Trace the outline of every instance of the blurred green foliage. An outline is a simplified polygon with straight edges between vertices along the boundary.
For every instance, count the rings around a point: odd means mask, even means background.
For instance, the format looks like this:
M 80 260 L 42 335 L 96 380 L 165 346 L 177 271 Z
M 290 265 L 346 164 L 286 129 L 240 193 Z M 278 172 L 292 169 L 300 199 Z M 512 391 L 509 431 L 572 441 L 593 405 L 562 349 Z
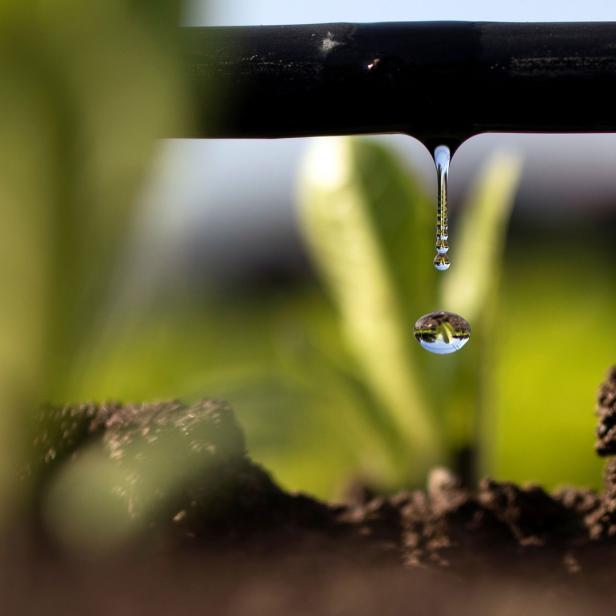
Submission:
M 307 239 L 339 312 L 339 324 L 349 350 L 348 364 L 352 366 L 355 381 L 364 383 L 367 403 L 357 408 L 364 411 L 375 432 L 382 434 L 384 454 L 391 458 L 387 479 L 403 477 L 411 470 L 409 449 L 421 475 L 443 455 L 443 445 L 434 414 L 429 411 L 429 400 L 419 367 L 420 360 L 408 343 L 408 314 L 420 315 L 434 296 L 434 281 L 428 276 L 429 268 L 417 266 L 429 260 L 431 237 L 430 209 L 394 159 L 374 143 L 350 139 L 324 139 L 317 142 L 308 156 L 301 189 L 303 225 Z M 406 203 L 414 207 L 400 207 Z
M 317 263 L 336 302 L 345 339 L 357 367 L 356 378 L 364 382 L 370 399 L 367 418 L 384 417 L 390 421 L 385 433 L 394 433 L 397 439 L 382 444 L 391 456 L 391 467 L 377 479 L 379 484 L 395 486 L 418 482 L 435 463 L 455 464 L 456 453 L 477 447 L 474 432 L 482 383 L 490 378 L 485 369 L 486 349 L 492 340 L 497 286 L 505 231 L 522 165 L 514 156 L 497 156 L 479 181 L 469 206 L 464 208 L 461 234 L 454 254 L 455 268 L 436 278 L 430 264 L 433 247 L 434 211 L 393 156 L 375 142 L 349 139 L 324 139 L 317 143 L 307 161 L 302 192 L 306 235 Z M 427 312 L 444 309 L 458 311 L 473 324 L 472 351 L 440 358 L 440 366 L 428 362 L 423 349 L 410 343 L 409 329 L 416 318 Z
M 505 479 L 598 484 L 599 473 L 592 449 L 594 391 L 611 358 L 616 325 L 606 317 L 616 309 L 615 281 L 595 264 L 610 261 L 590 232 L 572 249 L 539 241 L 505 251 L 507 222 L 520 170 L 519 159 L 496 155 L 473 186 L 451 239 L 453 268 L 444 275 L 432 270 L 434 205 L 391 152 L 370 140 L 330 139 L 318 142 L 306 162 L 301 181 L 301 223 L 320 278 L 265 292 L 204 293 L 180 282 L 146 306 L 130 303 L 119 290 L 127 261 L 134 206 L 159 137 L 190 118 L 174 38 L 178 2 L 94 0 L 86 4 L 67 0 L 60 2 L 5 2 L 0 5 L 0 212 L 0 277 L 3 293 L 0 316 L 0 513 L 20 500 L 17 470 L 30 462 L 31 478 L 38 475 L 29 455 L 31 409 L 43 402 L 218 397 L 231 402 L 247 435 L 249 451 L 287 487 L 330 497 L 340 493 L 350 479 L 358 478 L 386 489 L 420 483 L 427 468 L 436 462 L 455 464 L 455 454 L 473 445 L 481 452 L 481 470 Z M 412 324 L 419 315 L 440 308 L 458 311 L 472 322 L 473 338 L 456 357 L 433 357 L 421 350 L 412 338 Z M 64 498 L 51 500 L 61 511 Z
M 474 229 L 461 235 L 456 266 L 462 272 L 479 267 L 485 284 L 470 287 L 475 307 L 454 302 L 476 319 L 477 353 L 465 351 L 458 357 L 435 358 L 422 351 L 412 338 L 412 324 L 419 315 L 439 307 L 439 281 L 455 280 L 432 269 L 434 205 L 391 152 L 371 139 L 325 139 L 317 142 L 307 160 L 300 191 L 303 195 L 303 224 L 332 292 L 333 303 L 316 286 L 306 284 L 266 294 L 206 297 L 204 305 L 178 283 L 174 294 L 156 297 L 156 308 L 138 317 L 125 314 L 105 344 L 96 348 L 98 359 L 72 392 L 71 399 L 115 397 L 132 400 L 159 397 L 214 395 L 231 401 L 246 430 L 251 454 L 271 468 L 285 485 L 327 495 L 338 492 L 353 476 L 387 489 L 421 482 L 427 468 L 436 462 L 453 463 L 456 450 L 473 442 L 481 353 L 482 318 L 497 306 L 490 296 L 495 294 L 506 222 L 520 168 L 519 160 L 504 156 L 496 157 L 479 181 L 466 215 L 470 221 L 492 217 L 482 235 L 491 235 L 476 255 Z
M 4 297 L 0 305 L 0 365 L 1 449 L 4 459 L 0 467 L 0 503 L 18 502 L 4 493 L 16 490 L 17 467 L 28 457 L 28 410 L 47 399 L 63 399 L 74 372 L 80 370 L 98 335 L 105 314 L 109 292 L 122 258 L 131 224 L 131 211 L 158 138 L 183 121 L 186 115 L 174 41 L 179 3 L 108 0 L 31 1 L 4 3 L 0 15 L 0 195 L 0 278 Z

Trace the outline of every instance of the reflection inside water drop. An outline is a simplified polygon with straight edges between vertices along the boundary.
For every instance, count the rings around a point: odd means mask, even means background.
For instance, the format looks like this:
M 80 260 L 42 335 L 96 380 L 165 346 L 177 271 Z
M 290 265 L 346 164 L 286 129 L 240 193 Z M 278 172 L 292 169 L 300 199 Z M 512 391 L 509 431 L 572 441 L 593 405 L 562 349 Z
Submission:
M 435 354 L 447 354 L 455 352 L 462 348 L 470 340 L 471 329 L 469 323 L 461 316 L 451 312 L 443 311 L 438 311 L 426 314 L 417 320 L 414 327 L 414 335 L 423 348 Z
M 446 271 L 450 266 L 450 261 L 447 255 L 438 253 L 435 257 L 433 263 L 435 268 L 440 271 Z

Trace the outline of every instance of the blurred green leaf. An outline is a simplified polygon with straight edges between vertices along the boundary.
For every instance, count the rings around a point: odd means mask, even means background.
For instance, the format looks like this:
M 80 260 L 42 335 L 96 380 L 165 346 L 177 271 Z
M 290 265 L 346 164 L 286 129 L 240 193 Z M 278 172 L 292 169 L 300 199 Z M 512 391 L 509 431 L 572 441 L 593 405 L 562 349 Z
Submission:
M 513 155 L 500 154 L 494 157 L 481 176 L 462 215 L 460 230 L 453 239 L 453 268 L 438 278 L 441 285 L 440 307 L 461 313 L 474 327 L 472 345 L 459 356 L 431 359 L 415 345 L 411 346 L 408 324 L 435 306 L 435 272 L 430 265 L 433 254 L 433 209 L 390 153 L 370 141 L 345 139 L 321 140 L 308 157 L 301 196 L 304 228 L 312 253 L 339 310 L 342 329 L 359 368 L 358 379 L 364 380 L 372 402 L 357 410 L 380 430 L 383 446 L 392 451 L 399 469 L 414 464 L 420 475 L 430 464 L 474 446 L 479 414 L 494 378 L 485 367 L 493 335 L 496 292 L 508 219 L 521 170 L 521 161 Z M 407 460 L 399 451 L 406 448 Z M 392 430 L 400 436 L 397 443 Z M 402 473 L 396 479 L 408 479 Z
M 492 156 L 475 185 L 460 216 L 459 229 L 455 236 L 455 265 L 443 280 L 441 291 L 441 303 L 449 310 L 458 312 L 471 322 L 481 321 L 481 317 L 492 298 L 500 277 L 508 223 L 522 169 L 522 162 L 519 156 L 500 151 Z
M 17 63 L 11 65 L 0 51 L 0 74 L 4 77 L 0 93 L 0 208 L 2 218 L 0 229 L 0 279 L 2 283 L 2 300 L 0 304 L 0 521 L 16 503 L 13 497 L 17 487 L 18 469 L 23 453 L 20 448 L 24 418 L 41 393 L 41 384 L 44 374 L 44 345 L 46 333 L 48 286 L 48 262 L 49 237 L 47 231 L 53 213 L 47 208 L 48 193 L 53 189 L 53 175 L 48 163 L 52 153 L 49 125 L 50 114 L 40 99 L 40 88 L 29 73 Z
M 45 400 L 63 400 L 72 379 L 94 353 L 109 310 L 117 269 L 125 255 L 126 241 L 132 226 L 132 209 L 156 147 L 157 138 L 184 120 L 186 107 L 171 36 L 162 36 L 158 2 L 148 5 L 120 0 L 95 0 L 85 3 L 68 0 L 61 2 L 24 2 L 5 6 L 0 15 L 0 158 L 3 171 L 0 175 L 0 277 L 5 298 L 0 307 L 0 401 L 3 423 L 0 433 L 12 443 L 6 449 L 0 445 L 4 457 L 16 464 L 0 464 L 0 472 L 14 478 L 26 446 L 17 451 L 30 436 L 23 433 L 31 409 Z M 3 508 L 16 499 L 3 496 L 3 489 L 11 490 L 7 478 L 0 477 L 0 500 Z M 167 24 L 168 32 L 175 32 L 176 22 Z M 145 18 L 155 9 L 158 16 Z
M 513 153 L 497 152 L 488 161 L 472 189 L 460 216 L 459 229 L 454 238 L 453 264 L 441 287 L 441 305 L 464 316 L 472 325 L 472 338 L 464 356 L 454 360 L 453 373 L 443 384 L 445 405 L 447 409 L 447 438 L 451 448 L 465 454 L 471 467 L 462 471 L 474 475 L 486 471 L 485 454 L 492 432 L 488 427 L 493 409 L 495 376 L 494 372 L 496 341 L 499 336 L 498 293 L 508 224 L 522 170 L 522 159 Z
M 361 372 L 382 412 L 365 418 L 374 424 L 376 417 L 382 425 L 375 425 L 385 441 L 390 434 L 400 434 L 401 443 L 389 440 L 386 445 L 393 457 L 393 478 L 417 477 L 441 458 L 443 451 L 436 420 L 430 410 L 411 343 L 409 317 L 417 313 L 431 293 L 430 285 L 422 267 L 416 265 L 429 263 L 423 238 L 429 239 L 421 213 L 421 204 L 412 198 L 416 192 L 409 177 L 403 174 L 393 156 L 372 141 L 343 138 L 317 140 L 307 158 L 300 193 L 304 232 L 317 264 L 335 300 L 347 341 Z

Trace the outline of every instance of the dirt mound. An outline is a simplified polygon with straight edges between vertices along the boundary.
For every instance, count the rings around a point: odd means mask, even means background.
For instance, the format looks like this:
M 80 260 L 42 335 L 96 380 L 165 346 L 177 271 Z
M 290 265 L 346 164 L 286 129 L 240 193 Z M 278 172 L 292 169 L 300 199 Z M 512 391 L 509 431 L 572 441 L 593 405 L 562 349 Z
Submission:
M 248 605 L 272 608 L 268 613 L 309 613 L 293 589 L 310 594 L 323 614 L 333 602 L 339 609 L 333 613 L 372 613 L 379 602 L 397 612 L 406 604 L 422 605 L 445 614 L 463 606 L 498 613 L 499 599 L 516 589 L 516 607 L 530 613 L 548 597 L 566 599 L 561 613 L 582 613 L 598 590 L 603 598 L 613 596 L 612 570 L 616 562 L 616 460 L 608 461 L 604 494 L 570 488 L 551 494 L 534 485 L 524 486 L 484 479 L 475 490 L 464 488 L 455 476 L 445 469 L 435 469 L 429 476 L 426 490 L 372 497 L 359 490 L 353 500 L 343 504 L 326 504 L 304 495 L 286 493 L 246 454 L 243 436 L 228 405 L 207 400 L 191 406 L 176 401 L 150 405 L 86 405 L 45 410 L 37 429 L 36 458 L 43 468 L 40 492 L 68 467 L 79 464 L 88 449 L 96 445 L 108 461 L 131 477 L 131 485 L 146 485 L 157 498 L 149 501 L 138 489 L 125 490 L 119 502 L 139 521 L 142 532 L 123 550 L 83 568 L 65 555 L 47 534 L 41 511 L 43 501 L 35 499 L 34 516 L 39 533 L 35 566 L 56 581 L 49 595 L 59 598 L 74 587 L 91 588 L 93 596 L 101 592 L 95 582 L 102 566 L 109 567 L 108 581 L 132 580 L 124 594 L 131 605 L 142 584 L 143 558 L 147 554 L 147 574 L 165 600 L 207 597 L 211 604 L 246 613 Z M 598 395 L 598 453 L 605 456 L 616 455 L 616 369 L 611 370 Z M 169 444 L 175 451 L 184 444 L 186 467 L 199 471 L 180 475 L 171 484 L 164 473 L 152 476 Z M 179 595 L 174 580 L 194 585 Z M 198 580 L 218 580 L 204 591 Z

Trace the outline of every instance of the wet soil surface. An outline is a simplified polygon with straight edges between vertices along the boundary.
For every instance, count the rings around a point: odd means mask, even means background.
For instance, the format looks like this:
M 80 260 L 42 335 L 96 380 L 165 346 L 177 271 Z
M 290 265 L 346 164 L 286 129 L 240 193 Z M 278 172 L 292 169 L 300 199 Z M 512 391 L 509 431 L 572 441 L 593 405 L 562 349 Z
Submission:
M 426 490 L 372 497 L 359 490 L 347 504 L 331 504 L 283 491 L 245 452 L 243 436 L 228 406 L 205 400 L 189 407 L 177 402 L 138 406 L 90 405 L 47 410 L 37 431 L 36 450 L 47 480 L 63 465 L 79 464 L 86 443 L 99 442 L 109 458 L 123 465 L 137 484 L 155 459 L 166 431 L 180 432 L 191 446 L 187 461 L 200 467 L 200 474 L 171 492 L 165 483 L 152 487 L 161 503 L 149 513 L 137 491 L 124 494 L 126 507 L 148 517 L 145 529 L 124 552 L 93 561 L 66 555 L 45 538 L 45 525 L 35 521 L 37 546 L 17 553 L 1 576 L 3 604 L 32 613 L 90 613 L 335 614 L 414 613 L 563 614 L 611 613 L 616 597 L 616 459 L 607 461 L 603 494 L 570 488 L 550 494 L 538 486 L 523 486 L 484 479 L 475 490 L 467 489 L 446 469 L 435 469 L 429 476 Z M 598 391 L 597 454 L 604 456 L 616 455 L 616 367 Z

